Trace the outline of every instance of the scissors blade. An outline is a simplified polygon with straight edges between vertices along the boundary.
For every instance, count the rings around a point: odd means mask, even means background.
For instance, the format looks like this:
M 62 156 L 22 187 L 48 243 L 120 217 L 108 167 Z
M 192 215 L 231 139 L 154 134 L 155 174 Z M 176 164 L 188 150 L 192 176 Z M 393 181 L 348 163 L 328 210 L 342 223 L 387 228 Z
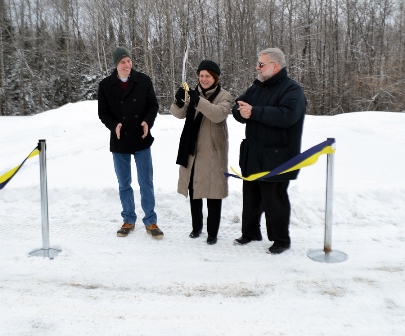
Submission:
M 186 82 L 187 74 L 187 69 L 188 51 L 189 47 L 188 43 L 187 43 L 184 54 L 183 60 L 182 77 L 182 83 Z

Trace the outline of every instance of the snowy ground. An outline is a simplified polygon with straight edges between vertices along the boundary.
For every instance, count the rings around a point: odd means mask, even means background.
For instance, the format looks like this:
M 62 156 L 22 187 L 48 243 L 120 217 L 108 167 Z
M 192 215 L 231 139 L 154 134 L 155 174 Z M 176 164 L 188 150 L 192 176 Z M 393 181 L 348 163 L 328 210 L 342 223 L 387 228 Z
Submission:
M 233 239 L 240 237 L 241 180 L 230 179 L 230 196 L 224 200 L 221 226 L 217 245 L 206 245 L 206 234 L 195 241 L 187 237 L 191 229 L 188 199 L 176 193 L 178 169 L 175 163 L 178 141 L 183 122 L 169 115 L 159 115 L 152 131 L 155 141 L 152 150 L 154 164 L 158 222 L 165 235 L 162 240 L 153 240 L 145 231 L 139 218 L 135 232 L 125 238 L 115 237 L 121 222 L 117 184 L 108 145 L 109 132 L 97 118 L 97 102 L 89 101 L 69 105 L 31 117 L 0 117 L 0 175 L 22 162 L 40 139 L 47 139 L 47 157 L 50 235 L 51 247 L 62 249 L 54 260 L 28 256 L 29 252 L 42 246 L 38 156 L 28 160 L 21 170 L 0 194 L 0 335 L 390 335 L 405 335 L 405 158 L 405 113 L 360 112 L 329 117 L 307 116 L 302 149 L 307 149 L 331 137 L 336 138 L 334 212 L 332 248 L 349 254 L 348 260 L 341 263 L 318 263 L 307 257 L 310 250 L 323 248 L 326 168 L 326 156 L 322 156 L 317 164 L 302 170 L 299 178 L 290 185 L 292 208 L 291 232 L 292 249 L 279 256 L 264 253 L 271 243 L 265 240 L 241 247 L 233 245 Z M 238 170 L 238 147 L 243 136 L 243 127 L 230 116 L 227 121 L 230 132 L 230 165 Z M 134 183 L 138 217 L 142 217 L 138 185 Z

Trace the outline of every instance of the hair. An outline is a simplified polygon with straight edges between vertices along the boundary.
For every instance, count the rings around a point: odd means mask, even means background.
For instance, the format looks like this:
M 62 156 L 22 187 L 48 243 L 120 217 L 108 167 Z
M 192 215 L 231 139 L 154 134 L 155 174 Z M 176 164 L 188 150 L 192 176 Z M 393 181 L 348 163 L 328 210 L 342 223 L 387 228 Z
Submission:
M 214 85 L 217 85 L 218 84 L 220 80 L 220 76 L 211 70 L 204 70 L 207 71 L 214 79 Z M 199 71 L 197 71 L 197 76 L 199 76 L 201 70 Z
M 264 55 L 268 55 L 268 56 L 271 60 L 280 64 L 281 68 L 287 67 L 286 66 L 286 62 L 284 53 L 278 48 L 268 48 L 264 50 L 260 52 L 259 52 L 258 56 Z

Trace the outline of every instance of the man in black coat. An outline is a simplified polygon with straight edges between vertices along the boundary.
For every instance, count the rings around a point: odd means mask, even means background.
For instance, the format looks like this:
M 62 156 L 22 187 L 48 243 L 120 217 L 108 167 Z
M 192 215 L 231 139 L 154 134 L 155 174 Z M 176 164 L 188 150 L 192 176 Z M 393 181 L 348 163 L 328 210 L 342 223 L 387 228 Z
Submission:
M 259 53 L 256 67 L 257 77 L 252 86 L 242 95 L 236 99 L 237 104 L 233 107 L 232 112 L 235 119 L 240 122 L 246 124 L 245 132 L 247 137 L 242 141 L 240 149 L 240 165 L 243 177 L 256 173 L 270 171 L 292 158 L 300 153 L 303 124 L 306 111 L 306 99 L 302 89 L 298 83 L 288 77 L 284 52 L 277 48 L 268 48 Z M 298 170 L 268 178 L 243 182 L 242 236 L 234 241 L 237 245 L 244 245 L 254 240 L 258 241 L 262 240 L 260 225 L 261 214 L 265 212 L 268 239 L 275 242 L 269 249 L 269 253 L 278 254 L 290 248 L 291 243 L 289 232 L 289 227 L 291 207 L 287 190 L 290 181 L 297 178 Z
M 148 76 L 132 69 L 132 63 L 130 54 L 127 49 L 119 47 L 113 51 L 113 59 L 116 67 L 110 76 L 103 79 L 99 84 L 98 99 L 98 114 L 101 121 L 110 131 L 110 150 L 113 156 L 114 166 L 119 185 L 119 192 L 122 208 L 123 226 L 117 231 L 117 236 L 124 237 L 134 230 L 136 219 L 134 197 L 131 185 L 132 180 L 131 173 L 131 156 L 134 155 L 141 197 L 141 205 L 145 215 L 143 222 L 148 233 L 155 238 L 163 237 L 163 233 L 157 226 L 157 216 L 154 210 L 155 202 L 153 179 L 153 170 L 151 152 L 150 148 L 154 140 L 150 131 L 153 126 L 159 107 L 151 80 Z

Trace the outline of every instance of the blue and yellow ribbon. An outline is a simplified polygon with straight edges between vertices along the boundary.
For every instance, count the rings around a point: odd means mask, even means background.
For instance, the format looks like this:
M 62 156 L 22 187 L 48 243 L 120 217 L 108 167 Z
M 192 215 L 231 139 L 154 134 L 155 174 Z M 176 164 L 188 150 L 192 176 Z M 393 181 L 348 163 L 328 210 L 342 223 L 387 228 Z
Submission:
M 37 146 L 25 159 L 22 163 L 4 174 L 0 176 L 0 190 L 4 188 L 6 185 L 14 176 L 28 159 L 35 156 L 39 154 L 39 150 Z
M 335 138 L 328 138 L 327 140 L 313 147 L 298 155 L 271 171 L 261 172 L 250 175 L 248 177 L 244 177 L 233 169 L 234 168 L 230 167 L 231 171 L 236 174 L 224 173 L 228 177 L 233 177 L 245 180 L 246 181 L 252 181 L 271 177 L 282 174 L 315 164 L 318 160 L 320 155 L 327 154 L 331 154 L 335 153 Z

